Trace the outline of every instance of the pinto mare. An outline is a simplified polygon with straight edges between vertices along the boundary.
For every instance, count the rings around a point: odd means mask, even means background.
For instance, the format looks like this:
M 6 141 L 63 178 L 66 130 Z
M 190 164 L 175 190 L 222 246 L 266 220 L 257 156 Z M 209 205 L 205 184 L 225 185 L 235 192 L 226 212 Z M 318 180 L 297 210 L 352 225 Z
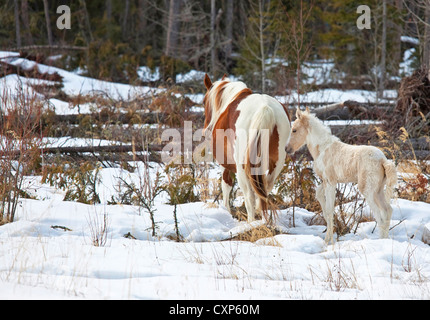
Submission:
M 394 187 L 397 182 L 397 175 L 395 165 L 387 159 L 381 150 L 372 146 L 359 146 L 342 143 L 338 138 L 332 135 L 330 129 L 307 110 L 303 113 L 297 108 L 296 119 L 293 124 L 291 136 L 287 146 L 287 152 L 292 154 L 306 144 L 314 161 L 314 171 L 322 180 L 322 184 L 316 189 L 316 196 L 321 205 L 327 225 L 327 231 L 325 239 L 326 243 L 333 242 L 333 221 L 336 183 L 358 183 L 358 189 L 362 193 L 373 212 L 378 225 L 381 238 L 387 238 L 392 211 L 390 203 Z
M 212 149 L 214 157 L 223 169 L 222 182 L 223 204 L 230 212 L 229 203 L 229 195 L 233 185 L 234 174 L 237 174 L 237 182 L 245 197 L 245 205 L 248 217 L 248 222 L 255 221 L 255 211 L 261 211 L 264 218 L 268 221 L 268 210 L 270 202 L 268 198 L 269 193 L 273 187 L 275 180 L 283 168 L 286 156 L 285 147 L 291 131 L 290 120 L 287 110 L 276 99 L 264 94 L 254 94 L 243 82 L 231 81 L 225 76 L 220 80 L 213 83 L 206 74 L 204 81 L 207 91 L 204 98 L 205 116 L 204 129 L 210 131 L 212 136 Z

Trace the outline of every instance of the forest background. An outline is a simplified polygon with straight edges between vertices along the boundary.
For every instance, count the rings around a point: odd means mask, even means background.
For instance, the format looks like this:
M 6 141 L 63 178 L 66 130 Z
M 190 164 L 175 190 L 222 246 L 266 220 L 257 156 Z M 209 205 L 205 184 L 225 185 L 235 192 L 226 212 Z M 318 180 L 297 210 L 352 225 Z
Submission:
M 430 61 L 430 0 L 321 0 L 317 1 L 259 0 L 246 1 L 218 0 L 197 1 L 193 0 L 75 0 L 69 1 L 47 0 L 1 0 L 0 5 L 0 49 L 5 50 L 18 50 L 46 55 L 53 54 L 62 54 L 62 58 L 55 62 L 68 70 L 77 70 L 90 77 L 125 83 L 141 84 L 137 72 L 139 66 L 146 66 L 154 70 L 158 67 L 162 78 L 155 85 L 159 85 L 175 81 L 175 75 L 192 69 L 207 72 L 216 78 L 226 73 L 243 78 L 250 87 L 274 94 L 291 89 L 308 90 L 301 78 L 301 69 L 306 61 L 331 60 L 343 77 L 341 83 L 324 83 L 326 87 L 340 86 L 350 88 L 370 87 L 382 93 L 386 88 L 396 88 L 402 75 L 399 66 L 407 49 L 415 47 L 415 68 L 428 68 Z M 61 12 L 57 14 L 57 7 L 67 5 L 70 9 L 70 29 L 59 29 L 56 24 Z M 370 28 L 359 29 L 356 22 L 362 14 L 356 9 L 365 4 L 370 10 Z M 312 86 L 312 81 L 306 81 L 306 86 Z

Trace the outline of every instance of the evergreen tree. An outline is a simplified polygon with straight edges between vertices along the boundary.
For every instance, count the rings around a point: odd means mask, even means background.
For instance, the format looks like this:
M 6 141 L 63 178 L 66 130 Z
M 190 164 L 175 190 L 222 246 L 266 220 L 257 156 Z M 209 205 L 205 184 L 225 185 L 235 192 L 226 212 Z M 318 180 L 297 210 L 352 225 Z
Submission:
M 301 66 L 307 59 L 332 59 L 340 72 L 350 79 L 366 78 L 376 88 L 386 87 L 390 75 L 397 75 L 402 53 L 410 45 L 401 42 L 401 35 L 411 36 L 420 40 L 417 48 L 418 61 L 424 65 L 430 64 L 430 47 L 428 39 L 430 32 L 430 3 L 426 0 L 312 0 L 257 0 L 245 1 L 223 0 L 215 1 L 179 0 L 72 0 L 67 2 L 71 11 L 71 30 L 56 28 L 57 8 L 65 2 L 58 0 L 2 0 L 0 4 L 0 50 L 22 50 L 32 54 L 39 52 L 46 56 L 61 53 L 65 55 L 63 67 L 73 69 L 79 66 L 91 76 L 117 81 L 132 82 L 136 80 L 136 67 L 143 65 L 160 67 L 165 78 L 174 80 L 177 73 L 186 71 L 192 68 L 207 72 L 216 70 L 216 78 L 227 72 L 242 76 L 249 86 L 264 91 L 285 92 L 286 88 L 300 88 Z M 358 30 L 356 22 L 359 15 L 356 8 L 360 5 L 368 5 L 371 10 L 371 29 Z

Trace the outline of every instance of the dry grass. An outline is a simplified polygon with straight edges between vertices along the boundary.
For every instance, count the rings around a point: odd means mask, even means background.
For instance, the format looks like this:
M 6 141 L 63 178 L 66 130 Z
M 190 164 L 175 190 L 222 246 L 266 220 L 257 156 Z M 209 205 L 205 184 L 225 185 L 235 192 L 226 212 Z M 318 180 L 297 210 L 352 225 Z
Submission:
M 265 245 L 280 246 L 280 244 L 274 238 L 275 234 L 276 235 L 281 233 L 273 227 L 265 225 L 261 225 L 252 229 L 239 234 L 236 236 L 230 239 L 231 240 L 241 241 L 245 241 L 254 243 L 262 239 L 266 239 Z

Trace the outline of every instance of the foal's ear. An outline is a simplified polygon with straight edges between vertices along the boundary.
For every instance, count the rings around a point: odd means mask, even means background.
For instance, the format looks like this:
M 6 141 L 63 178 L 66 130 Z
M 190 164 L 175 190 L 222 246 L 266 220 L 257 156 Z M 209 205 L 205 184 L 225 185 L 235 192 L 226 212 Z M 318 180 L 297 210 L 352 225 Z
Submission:
M 212 86 L 212 82 L 210 78 L 207 74 L 205 74 L 204 83 L 208 91 Z
M 310 114 L 310 111 L 308 106 L 306 106 L 306 108 L 305 112 L 309 114 Z
M 299 119 L 301 118 L 302 114 L 302 113 L 299 108 L 300 107 L 297 107 L 296 112 L 296 118 Z

